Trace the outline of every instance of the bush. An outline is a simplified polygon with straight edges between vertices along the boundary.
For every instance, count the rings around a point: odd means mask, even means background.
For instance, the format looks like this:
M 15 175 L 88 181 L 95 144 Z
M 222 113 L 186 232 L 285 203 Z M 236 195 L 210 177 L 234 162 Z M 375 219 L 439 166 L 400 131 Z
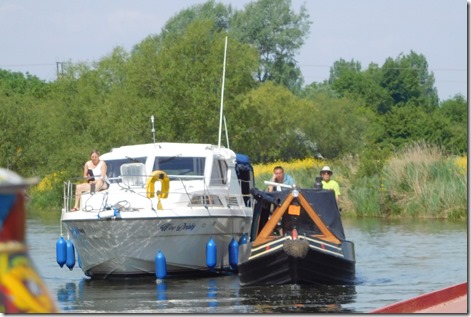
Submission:
M 31 200 L 28 209 L 31 213 L 32 210 L 37 211 L 53 209 L 59 209 L 62 204 L 63 200 L 63 183 L 65 179 L 65 174 L 62 172 L 55 172 L 44 177 L 36 186 L 32 187 L 29 193 Z

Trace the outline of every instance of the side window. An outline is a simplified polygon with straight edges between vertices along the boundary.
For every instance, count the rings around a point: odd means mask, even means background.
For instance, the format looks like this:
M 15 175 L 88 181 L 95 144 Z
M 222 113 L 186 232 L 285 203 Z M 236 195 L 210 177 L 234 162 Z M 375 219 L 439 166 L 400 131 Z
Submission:
M 213 166 L 212 168 L 210 184 L 211 186 L 226 185 L 227 183 L 227 175 L 228 167 L 226 161 L 214 159 Z

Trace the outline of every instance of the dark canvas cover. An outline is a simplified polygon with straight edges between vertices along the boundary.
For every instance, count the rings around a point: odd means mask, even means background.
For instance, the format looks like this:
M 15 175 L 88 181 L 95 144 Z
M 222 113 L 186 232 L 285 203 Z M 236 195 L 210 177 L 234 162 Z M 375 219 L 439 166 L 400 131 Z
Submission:
M 336 201 L 334 191 L 330 190 L 314 189 L 296 189 L 308 202 L 312 208 L 331 232 L 340 240 L 345 240 L 345 236 L 340 213 Z M 269 207 L 270 204 L 281 205 L 288 195 L 293 190 L 286 190 L 278 192 L 264 192 L 254 189 L 252 194 L 256 200 L 256 203 L 254 209 L 254 224 L 258 226 L 259 230 L 261 229 L 268 219 Z M 252 236 L 256 233 L 252 232 Z M 304 217 L 308 217 L 306 214 Z
M 336 202 L 334 190 L 300 189 L 299 192 L 304 196 L 311 206 L 323 221 L 324 223 L 338 239 L 345 240 L 345 236 L 343 226 L 341 220 L 341 216 Z

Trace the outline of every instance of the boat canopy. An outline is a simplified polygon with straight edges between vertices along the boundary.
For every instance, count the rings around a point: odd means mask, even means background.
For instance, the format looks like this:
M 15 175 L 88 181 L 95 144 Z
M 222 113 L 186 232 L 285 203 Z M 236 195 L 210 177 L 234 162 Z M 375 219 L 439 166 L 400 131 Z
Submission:
M 260 233 L 260 230 L 264 227 L 268 220 L 269 216 L 270 204 L 281 206 L 287 198 L 294 190 L 298 191 L 298 195 L 303 197 L 318 216 L 327 229 L 338 239 L 342 241 L 346 239 L 339 210 L 336 201 L 334 191 L 330 190 L 308 189 L 297 189 L 274 192 L 263 192 L 256 189 L 252 193 L 257 201 L 254 208 L 254 221 L 251 236 L 252 241 L 258 235 L 256 232 Z M 306 212 L 301 212 L 295 223 L 299 233 L 306 231 L 316 230 L 312 225 L 312 221 Z M 290 216 L 283 218 L 283 223 L 287 224 L 290 228 L 294 225 Z M 299 204 L 297 201 L 295 204 Z M 258 219 L 260 216 L 260 222 Z
M 341 220 L 341 216 L 336 202 L 335 195 L 334 191 L 330 190 L 303 189 L 299 189 L 299 192 L 302 193 L 310 205 L 320 217 L 324 223 L 336 237 L 340 240 L 345 240 L 345 235 L 343 227 Z

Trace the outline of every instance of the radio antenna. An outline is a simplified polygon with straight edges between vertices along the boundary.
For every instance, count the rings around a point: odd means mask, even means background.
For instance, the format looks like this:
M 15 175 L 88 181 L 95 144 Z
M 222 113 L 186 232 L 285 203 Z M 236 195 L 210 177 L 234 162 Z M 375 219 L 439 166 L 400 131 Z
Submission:
M 151 131 L 153 136 L 153 142 L 155 146 L 155 134 L 154 119 L 154 115 L 151 115 L 151 123 L 152 127 Z
M 225 39 L 224 57 L 223 70 L 222 83 L 221 96 L 220 113 L 219 128 L 218 143 L 218 147 L 221 147 L 221 137 L 222 131 L 223 111 L 224 92 L 225 76 L 226 59 L 227 45 L 227 35 Z

